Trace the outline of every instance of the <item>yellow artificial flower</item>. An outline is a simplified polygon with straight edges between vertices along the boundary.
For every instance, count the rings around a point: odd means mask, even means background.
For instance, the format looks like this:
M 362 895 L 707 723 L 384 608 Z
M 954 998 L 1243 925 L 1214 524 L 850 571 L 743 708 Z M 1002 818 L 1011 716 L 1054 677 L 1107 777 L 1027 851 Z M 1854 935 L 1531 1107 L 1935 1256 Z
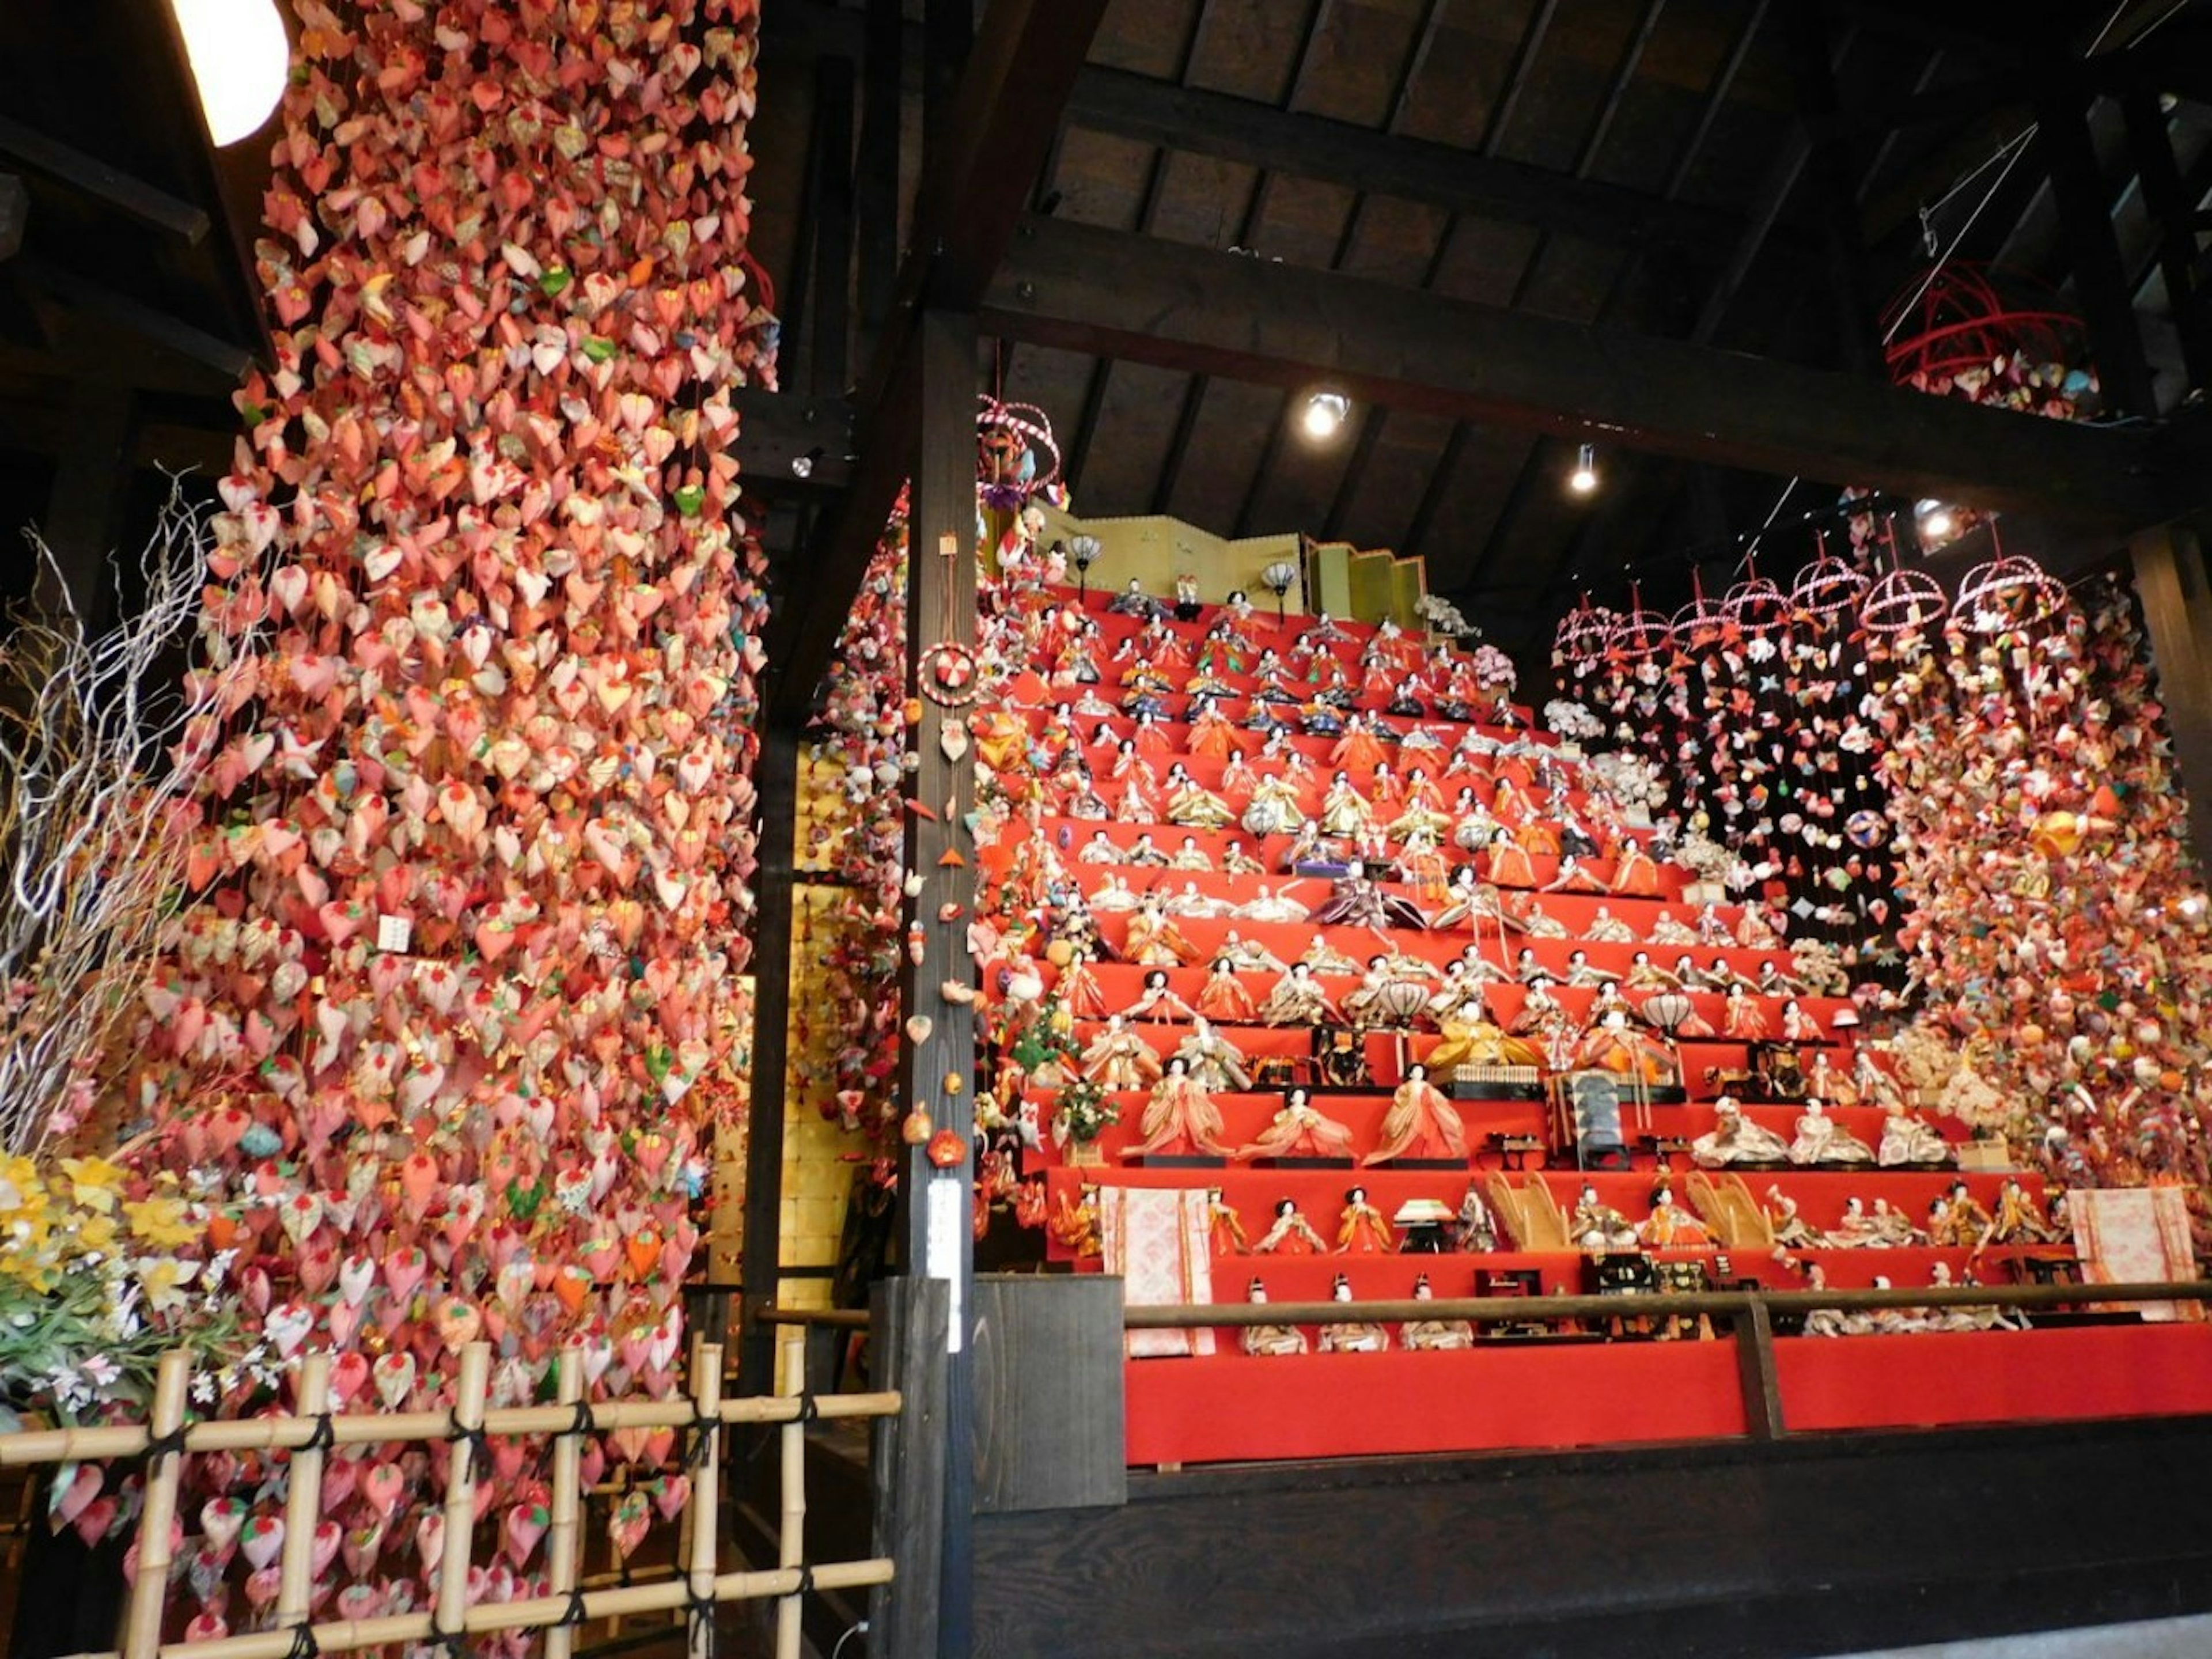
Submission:
M 165 1249 L 177 1248 L 192 1243 L 199 1235 L 200 1228 L 191 1220 L 184 1200 L 174 1196 L 160 1196 L 140 1201 L 125 1200 L 123 1206 L 128 1217 L 131 1231 L 137 1239 L 152 1248 Z
M 19 1213 L 42 1212 L 46 1206 L 46 1189 L 33 1161 L 26 1156 L 0 1157 L 0 1223 L 4 1223 Z
M 106 1254 L 112 1245 L 118 1231 L 117 1220 L 112 1214 L 103 1212 L 85 1214 L 78 1219 L 76 1228 L 76 1243 L 82 1251 Z
M 103 1213 L 112 1212 L 125 1175 L 122 1168 L 105 1158 L 91 1158 L 60 1159 L 60 1166 L 69 1178 L 75 1200 L 87 1208 Z
M 200 1264 L 181 1262 L 170 1257 L 141 1263 L 140 1283 L 148 1304 L 157 1312 L 167 1312 L 185 1299 L 185 1287 L 197 1276 Z

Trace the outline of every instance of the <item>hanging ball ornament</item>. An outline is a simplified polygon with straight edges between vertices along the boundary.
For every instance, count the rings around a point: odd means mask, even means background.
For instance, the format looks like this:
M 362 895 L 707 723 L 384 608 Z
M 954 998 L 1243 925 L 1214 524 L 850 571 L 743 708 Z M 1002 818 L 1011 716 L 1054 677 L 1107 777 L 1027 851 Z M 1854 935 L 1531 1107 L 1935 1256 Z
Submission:
M 1553 664 L 1555 669 L 1566 669 L 1578 678 L 1585 677 L 1601 665 L 1613 631 L 1620 620 L 1619 614 L 1608 608 L 1592 605 L 1587 594 L 1561 619 L 1555 635 Z
M 1954 611 L 1972 633 L 1984 636 L 2039 628 L 2062 615 L 2069 603 L 2065 587 L 2032 561 L 2017 556 L 2003 556 L 1972 568 L 1961 580 Z
M 1844 561 L 1825 553 L 1799 571 L 1789 598 L 1793 610 L 1823 623 L 1832 623 L 1856 609 L 1870 585 L 1865 573 Z
M 1788 622 L 1789 601 L 1775 584 L 1754 573 L 1729 590 L 1720 605 L 1724 622 L 1747 638 L 1770 637 L 1781 632 Z
M 1673 629 L 1668 619 L 1642 605 L 1639 590 L 1632 586 L 1631 610 L 1616 617 L 1606 640 L 1606 653 L 1615 661 L 1630 664 L 1645 661 L 1669 649 L 1673 642 Z

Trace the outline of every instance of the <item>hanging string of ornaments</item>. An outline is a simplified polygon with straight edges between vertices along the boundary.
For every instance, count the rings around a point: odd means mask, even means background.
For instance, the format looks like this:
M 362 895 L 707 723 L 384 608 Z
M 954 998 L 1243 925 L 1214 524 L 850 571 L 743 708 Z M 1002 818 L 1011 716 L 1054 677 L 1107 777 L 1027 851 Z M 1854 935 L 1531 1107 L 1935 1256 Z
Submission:
M 137 1131 L 111 1167 L 115 1201 L 167 1206 L 184 1276 L 231 1310 L 241 1332 L 234 1364 L 207 1372 L 197 1410 L 236 1414 L 285 1395 L 304 1351 L 331 1349 L 335 1399 L 427 1409 L 448 1398 L 460 1348 L 490 1340 L 495 1404 L 535 1400 L 560 1347 L 577 1346 L 593 1395 L 675 1391 L 708 1136 L 733 1097 L 723 1060 L 744 1020 L 762 561 L 740 511 L 732 388 L 774 382 L 775 322 L 745 246 L 757 13 L 750 0 L 676 0 L 648 10 L 459 1 L 352 12 L 304 0 L 257 264 L 278 325 L 275 371 L 248 377 L 237 471 L 223 481 L 203 628 L 225 726 L 146 1017 L 126 1109 Z M 330 1453 L 314 1561 L 325 1616 L 361 1620 L 421 1606 L 443 1547 L 435 1445 L 398 1455 Z M 282 1522 L 282 1462 L 246 1455 L 194 1458 L 181 1564 L 193 1639 L 256 1627 L 270 1612 Z M 542 1448 L 520 1440 L 492 1446 L 484 1515 L 501 1542 L 471 1580 L 479 1600 L 544 1594 Z M 685 1480 L 669 1432 L 605 1434 L 586 1442 L 586 1485 L 623 1473 L 608 1534 L 617 1562 L 682 1504 Z M 92 1540 L 128 1511 L 77 1493 L 79 1530 Z

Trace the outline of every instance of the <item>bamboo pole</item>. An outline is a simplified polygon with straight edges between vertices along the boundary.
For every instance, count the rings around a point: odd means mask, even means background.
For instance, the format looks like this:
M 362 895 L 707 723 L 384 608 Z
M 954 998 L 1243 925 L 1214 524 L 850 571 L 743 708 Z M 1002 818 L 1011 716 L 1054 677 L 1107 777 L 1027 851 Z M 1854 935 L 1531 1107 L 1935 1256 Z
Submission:
M 434 1610 L 315 1625 L 311 1632 L 319 1652 L 349 1652 L 381 1646 L 427 1642 L 444 1634 Z M 584 1598 L 586 1622 L 678 1609 L 687 1604 L 691 1592 L 688 1579 L 587 1592 Z M 518 1629 L 549 1628 L 557 1624 L 568 1610 L 568 1598 L 547 1596 L 472 1606 L 461 1622 L 461 1633 L 472 1637 Z M 272 1630 L 196 1643 L 172 1643 L 157 1649 L 158 1659 L 285 1659 L 295 1651 L 296 1634 L 289 1630 Z M 794 1595 L 803 1579 L 796 1568 L 720 1573 L 713 1583 L 717 1602 L 773 1598 Z M 823 1565 L 812 1570 L 817 1589 L 864 1588 L 892 1581 L 893 1565 L 885 1558 Z M 125 1659 L 125 1654 L 114 1650 L 73 1655 L 72 1659 Z
M 279 1587 L 273 1621 L 281 1629 L 303 1625 L 310 1611 L 310 1573 L 315 1531 L 320 1518 L 320 1497 L 325 1455 L 320 1448 L 301 1449 L 291 1453 Z M 328 1410 L 331 1356 L 325 1351 L 305 1355 L 299 1374 L 296 1403 L 300 1415 L 314 1419 Z
M 691 1523 L 689 1586 L 695 1607 L 690 1635 L 690 1659 L 714 1659 L 715 1634 L 714 1613 L 697 1611 L 698 1602 L 714 1601 L 716 1585 L 720 1490 L 719 1455 L 722 1346 L 708 1342 L 697 1348 L 693 1370 L 693 1396 L 702 1419 L 701 1455 L 693 1475 L 688 1515 Z
M 779 1568 L 788 1571 L 799 1569 L 805 1562 L 805 1431 L 803 1422 L 794 1415 L 781 1431 L 781 1512 L 779 1544 Z M 794 1582 L 793 1590 L 778 1601 L 775 1659 L 800 1659 L 804 1577 Z M 805 1372 L 803 1339 L 781 1340 L 777 1391 L 781 1397 L 794 1398 L 805 1389 Z
M 551 1516 L 547 1541 L 548 1584 L 551 1599 L 564 1598 L 577 1587 L 582 1547 L 580 1475 L 582 1431 L 574 1429 L 559 1434 L 554 1443 L 550 1504 Z M 583 1397 L 584 1387 L 580 1351 L 572 1345 L 562 1349 L 556 1357 L 556 1400 L 571 1413 Z M 575 1638 L 575 1627 L 564 1622 L 546 1632 L 544 1659 L 571 1659 Z
M 123 1650 L 125 1659 L 154 1659 L 160 1648 L 171 1559 L 171 1535 L 175 1519 L 183 1458 L 179 1453 L 167 1452 L 157 1456 L 148 1472 L 138 1540 L 138 1560 L 129 1602 Z M 150 1426 L 152 1440 L 157 1442 L 176 1433 L 182 1427 L 189 1386 L 191 1361 L 189 1352 L 179 1348 L 163 1354 L 157 1367 Z
M 441 1637 L 458 1636 L 466 1628 L 468 1572 L 475 1514 L 474 1496 L 477 1476 L 471 1435 L 484 1427 L 484 1405 L 489 1364 L 489 1346 L 478 1340 L 462 1348 L 451 1422 L 454 1437 L 451 1440 L 443 1535 L 433 1634 Z
M 102 1462 L 142 1455 L 152 1440 L 148 1427 L 137 1425 L 58 1429 L 0 1436 L 0 1468 L 66 1461 Z M 193 1455 L 220 1451 L 296 1449 L 314 1436 L 315 1425 L 301 1417 L 278 1417 L 197 1423 L 185 1431 L 185 1450 Z M 387 1414 L 349 1414 L 332 1420 L 333 1445 L 384 1444 L 444 1437 L 452 1428 L 452 1414 L 442 1410 Z M 680 1427 L 692 1420 L 690 1399 L 622 1401 L 596 1406 L 593 1415 L 599 1429 Z M 501 1437 L 559 1434 L 573 1419 L 573 1407 L 534 1405 L 485 1411 L 483 1425 L 487 1433 Z M 825 1419 L 894 1415 L 902 1408 L 897 1391 L 823 1395 L 815 1401 L 818 1416 Z M 787 1421 L 800 1409 L 798 1401 L 768 1396 L 724 1399 L 720 1410 L 724 1423 L 773 1424 Z M 2158 1300 L 2189 1296 L 2188 1287 L 2158 1286 Z M 2074 1299 L 2114 1300 L 2113 1287 L 2100 1285 L 2094 1297 L 2081 1292 Z M 2212 1297 L 2212 1287 L 2198 1285 L 2197 1294 Z

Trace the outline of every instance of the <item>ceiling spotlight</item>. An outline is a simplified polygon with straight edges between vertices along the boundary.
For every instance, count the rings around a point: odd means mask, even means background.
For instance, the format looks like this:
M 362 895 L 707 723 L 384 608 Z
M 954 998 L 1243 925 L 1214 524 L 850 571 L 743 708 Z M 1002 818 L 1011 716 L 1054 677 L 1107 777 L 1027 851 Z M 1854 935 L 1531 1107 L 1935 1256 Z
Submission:
M 171 0 L 212 143 L 220 147 L 246 139 L 264 126 L 282 98 L 289 75 L 290 46 L 275 0 Z
M 1917 501 L 1915 508 L 1915 520 L 1923 543 L 1931 546 L 1948 539 L 1956 530 L 1956 519 L 1952 508 L 1945 503 L 1931 498 Z
M 1577 465 L 1568 478 L 1569 487 L 1577 494 L 1588 495 L 1595 490 L 1599 481 L 1595 462 L 1595 448 L 1593 444 L 1585 442 L 1580 445 Z
M 1350 398 L 1339 392 L 1324 390 L 1313 392 L 1309 398 L 1301 418 L 1304 429 L 1308 437 L 1317 441 L 1326 441 L 1336 434 L 1348 417 L 1351 408 Z

